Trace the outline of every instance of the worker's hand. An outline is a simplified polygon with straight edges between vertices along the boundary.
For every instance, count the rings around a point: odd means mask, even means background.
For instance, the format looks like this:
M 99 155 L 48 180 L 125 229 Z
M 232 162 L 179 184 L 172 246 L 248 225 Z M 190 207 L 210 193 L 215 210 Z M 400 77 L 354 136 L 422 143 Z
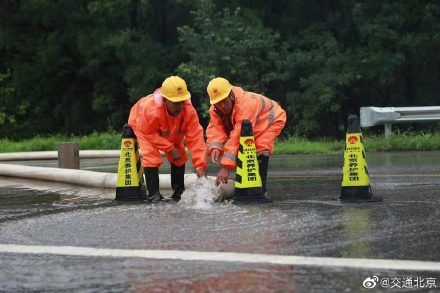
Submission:
M 222 167 L 219 171 L 217 175 L 216 182 L 216 186 L 217 186 L 221 183 L 228 183 L 229 170 L 225 168 Z
M 174 147 L 174 148 L 169 151 L 169 154 L 174 162 L 179 161 L 177 160 L 181 159 L 181 155 L 178 149 Z
M 219 164 L 220 152 L 221 154 L 220 150 L 216 149 L 214 149 L 211 153 L 211 162 L 215 164 L 219 165 Z
M 207 175 L 207 173 L 206 169 L 202 168 L 198 168 L 200 169 L 196 169 L 195 171 L 197 175 L 198 178 L 202 177 L 206 177 Z

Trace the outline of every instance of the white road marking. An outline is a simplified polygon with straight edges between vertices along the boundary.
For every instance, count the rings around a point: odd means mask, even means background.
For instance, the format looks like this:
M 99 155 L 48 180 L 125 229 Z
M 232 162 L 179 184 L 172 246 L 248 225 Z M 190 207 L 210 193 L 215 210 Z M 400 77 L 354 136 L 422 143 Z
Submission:
M 218 252 L 185 251 L 173 250 L 139 250 L 117 249 L 65 246 L 44 246 L 28 245 L 0 244 L 0 253 L 29 254 L 44 254 L 74 256 L 101 257 L 130 258 L 140 258 L 170 260 L 197 261 L 231 262 L 236 263 L 254 263 L 284 265 L 314 266 L 329 267 L 340 267 L 370 269 L 394 270 L 417 271 L 440 271 L 440 262 L 426 261 L 379 259 L 347 258 L 323 257 L 316 257 L 285 255 L 254 254 L 248 253 Z

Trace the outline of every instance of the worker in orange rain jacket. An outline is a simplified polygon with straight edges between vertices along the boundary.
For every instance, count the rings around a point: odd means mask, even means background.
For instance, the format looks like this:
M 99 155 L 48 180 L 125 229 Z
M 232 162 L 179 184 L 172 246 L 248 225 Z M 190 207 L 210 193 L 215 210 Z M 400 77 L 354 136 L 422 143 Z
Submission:
M 187 159 L 185 148 L 183 141 L 184 137 L 191 155 L 193 164 L 198 177 L 206 176 L 206 146 L 203 136 L 203 129 L 199 123 L 199 119 L 196 111 L 192 105 L 190 99 L 191 95 L 184 80 L 177 76 L 171 76 L 164 81 L 161 88 L 157 89 L 154 93 L 140 99 L 131 109 L 128 123 L 132 127 L 139 142 L 146 181 L 148 193 L 147 199 L 155 203 L 165 200 L 159 191 L 159 175 L 158 168 L 163 162 L 159 150 L 165 152 L 168 160 L 171 164 L 171 183 L 173 191 L 172 198 L 177 201 L 181 198 L 184 188 L 185 163 Z
M 241 131 L 241 122 L 246 119 L 251 121 L 253 128 L 260 174 L 262 181 L 262 190 L 264 195 L 266 192 L 266 183 L 269 157 L 273 152 L 274 142 L 286 123 L 286 112 L 280 107 L 278 103 L 266 97 L 256 93 L 244 91 L 242 88 L 233 86 L 226 79 L 218 77 L 210 81 L 207 90 L 210 99 L 211 107 L 209 110 L 210 116 L 210 122 L 206 131 L 207 139 L 208 153 L 213 163 L 219 164 L 221 168 L 217 175 L 216 184 L 227 183 L 230 169 L 235 169 Z M 221 162 L 219 160 L 222 155 Z

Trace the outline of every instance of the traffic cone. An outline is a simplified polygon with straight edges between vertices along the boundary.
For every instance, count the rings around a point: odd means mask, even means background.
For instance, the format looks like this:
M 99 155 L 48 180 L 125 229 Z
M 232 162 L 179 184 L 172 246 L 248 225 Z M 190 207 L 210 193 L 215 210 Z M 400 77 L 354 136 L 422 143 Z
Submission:
M 121 150 L 118 168 L 116 195 L 116 200 L 122 201 L 146 200 L 146 189 L 143 177 L 143 170 L 140 159 L 137 140 L 133 130 L 128 124 L 125 124 L 121 136 L 122 141 L 121 144 Z
M 259 167 L 257 158 L 255 142 L 253 134 L 252 123 L 248 120 L 243 120 L 242 122 L 240 142 L 239 150 L 237 158 L 236 176 L 235 189 L 234 202 L 251 203 L 261 203 L 272 202 L 262 195 L 262 183 L 259 171 Z
M 359 202 L 364 202 L 381 201 L 383 198 L 373 196 L 369 176 L 367 164 L 365 157 L 365 150 L 363 146 L 363 140 L 358 116 L 354 115 L 350 115 L 348 119 L 348 123 L 344 156 L 343 176 L 340 200 L 342 201 Z

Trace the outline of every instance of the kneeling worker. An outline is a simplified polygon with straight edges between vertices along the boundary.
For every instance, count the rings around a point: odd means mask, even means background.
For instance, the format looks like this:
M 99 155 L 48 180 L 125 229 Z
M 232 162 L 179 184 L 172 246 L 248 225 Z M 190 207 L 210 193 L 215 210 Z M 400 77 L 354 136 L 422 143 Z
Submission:
M 221 168 L 217 175 L 216 184 L 227 183 L 228 179 L 229 171 L 236 167 L 236 160 L 239 147 L 242 120 L 250 120 L 253 128 L 260 174 L 262 181 L 262 193 L 266 194 L 266 185 L 269 155 L 273 154 L 274 142 L 286 123 L 286 112 L 280 107 L 278 103 L 266 97 L 256 93 L 244 91 L 242 88 L 233 86 L 226 79 L 218 77 L 210 81 L 207 90 L 210 99 L 211 107 L 209 110 L 210 116 L 210 122 L 206 131 L 207 139 L 208 153 L 213 163 L 219 164 Z M 219 160 L 222 155 L 221 162 Z
M 185 148 L 182 142 L 184 138 L 190 152 L 194 168 L 198 177 L 206 176 L 206 146 L 203 136 L 203 129 L 200 124 L 197 113 L 190 100 L 191 95 L 184 80 L 177 76 L 171 76 L 164 81 L 161 88 L 156 89 L 154 93 L 140 99 L 131 109 L 128 123 L 134 131 L 139 143 L 142 156 L 142 165 L 144 169 L 148 194 L 147 200 L 156 203 L 165 200 L 159 191 L 159 167 L 163 162 L 159 150 L 165 152 L 168 160 L 171 164 L 171 183 L 173 191 L 172 198 L 177 201 L 181 198 L 184 188 L 185 163 L 187 159 Z

